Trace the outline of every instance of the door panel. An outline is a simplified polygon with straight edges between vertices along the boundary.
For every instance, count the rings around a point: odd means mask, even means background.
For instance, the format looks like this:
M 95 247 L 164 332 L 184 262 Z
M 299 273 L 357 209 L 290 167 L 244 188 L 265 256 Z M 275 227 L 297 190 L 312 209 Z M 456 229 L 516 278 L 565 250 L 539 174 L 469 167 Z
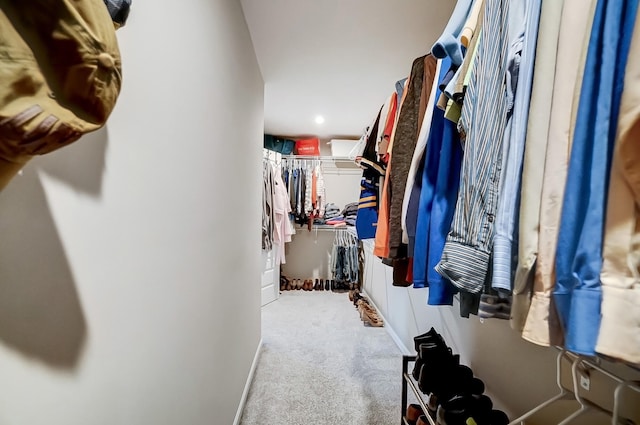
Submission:
M 279 295 L 279 266 L 275 264 L 273 251 L 266 251 L 262 250 L 262 267 L 261 290 L 261 305 L 263 306 L 277 299 Z

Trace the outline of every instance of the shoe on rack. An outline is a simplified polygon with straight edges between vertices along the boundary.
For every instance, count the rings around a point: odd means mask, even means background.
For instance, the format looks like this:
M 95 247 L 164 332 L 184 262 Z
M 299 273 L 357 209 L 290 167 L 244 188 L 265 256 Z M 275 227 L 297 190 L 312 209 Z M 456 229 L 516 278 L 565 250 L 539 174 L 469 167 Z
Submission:
M 456 365 L 449 373 L 446 379 L 442 379 L 441 384 L 436 386 L 433 390 L 434 395 L 440 400 L 449 400 L 457 396 L 472 396 L 471 392 L 473 383 L 473 371 L 468 366 L 462 365 Z
M 445 341 L 439 333 L 431 326 L 431 329 L 425 333 L 414 337 L 414 344 L 416 352 L 419 352 L 419 348 L 420 344 L 433 342 L 442 345 L 446 345 Z
M 418 419 L 416 423 L 416 425 L 430 425 L 430 423 L 425 415 L 421 415 Z
M 438 409 L 438 421 L 450 425 L 455 425 L 459 424 L 464 425 L 469 423 L 467 419 L 472 418 L 477 425 L 493 425 L 492 418 L 492 412 L 493 405 L 491 399 L 485 395 L 480 396 L 457 396 L 446 402 L 441 404 Z M 498 414 L 495 418 L 499 418 Z
M 485 390 L 485 385 L 483 381 L 475 377 L 474 378 L 473 377 L 469 386 L 469 394 L 472 395 L 478 395 L 478 396 L 483 394 Z
M 416 425 L 420 417 L 424 415 L 424 412 L 422 408 L 419 404 L 408 404 L 405 417 L 409 425 Z
M 422 365 L 429 362 L 430 360 L 436 358 L 433 356 L 439 357 L 447 355 L 452 355 L 452 352 L 450 348 L 446 346 L 443 341 L 435 340 L 433 342 L 421 343 L 417 350 L 418 356 L 415 362 L 412 374 L 415 380 L 418 381 Z
M 324 289 L 325 291 L 329 291 L 330 289 L 330 279 L 326 279 L 325 281 L 325 285 Z
M 451 380 L 454 372 L 459 364 L 459 355 L 453 355 L 450 350 L 434 345 L 421 344 L 420 349 L 420 357 L 423 363 L 419 370 L 419 376 L 418 385 L 421 391 L 425 394 L 434 393 L 437 397 L 440 392 L 447 388 L 447 382 Z
M 319 285 L 318 290 L 323 291 L 324 291 L 324 281 L 323 279 L 319 279 Z
M 508 417 L 503 411 L 497 410 L 492 410 L 491 414 L 490 415 L 490 424 L 493 425 L 507 425 L 511 422 L 510 421 Z

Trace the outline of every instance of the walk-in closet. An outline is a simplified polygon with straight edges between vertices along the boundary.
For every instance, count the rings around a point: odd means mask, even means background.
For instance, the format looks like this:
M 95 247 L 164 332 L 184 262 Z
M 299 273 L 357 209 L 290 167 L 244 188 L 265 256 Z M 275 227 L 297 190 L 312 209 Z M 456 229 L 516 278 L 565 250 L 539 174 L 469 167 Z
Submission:
M 374 417 L 339 411 L 340 403 L 327 395 L 330 407 L 311 414 L 314 421 L 330 423 L 499 424 L 640 423 L 640 330 L 637 326 L 635 224 L 637 215 L 630 180 L 636 166 L 634 154 L 626 146 L 637 136 L 639 75 L 633 60 L 640 59 L 640 27 L 637 1 L 462 0 L 432 3 L 403 2 L 381 31 L 344 29 L 329 6 L 292 7 L 299 23 L 313 14 L 319 26 L 268 29 L 254 20 L 278 12 L 245 0 L 249 25 L 266 78 L 284 78 L 287 49 L 294 49 L 301 40 L 291 40 L 278 55 L 267 42 L 300 30 L 309 44 L 323 40 L 328 46 L 313 53 L 332 66 L 332 74 L 307 72 L 315 90 L 292 94 L 304 78 L 292 78 L 290 87 L 267 84 L 265 103 L 265 150 L 283 152 L 278 168 L 289 197 L 290 242 L 285 242 L 286 262 L 281 262 L 279 302 L 293 311 L 296 300 L 304 311 L 302 325 L 315 340 L 318 325 L 329 335 L 355 322 L 363 327 L 353 336 L 355 345 L 366 344 L 369 334 L 384 329 L 398 350 L 396 370 L 379 369 L 381 383 L 395 374 L 397 381 L 389 385 L 400 399 L 370 398 L 381 409 Z M 339 92 L 347 86 L 331 79 L 335 74 L 350 82 L 358 75 L 367 75 L 367 94 L 347 102 L 324 103 L 329 80 Z M 264 305 L 263 339 L 268 346 L 275 316 L 288 314 L 281 306 Z M 349 306 L 353 319 L 330 319 L 319 299 Z M 344 60 L 346 52 L 357 49 L 382 61 L 376 67 Z M 381 3 L 367 6 L 380 11 L 367 22 L 393 15 Z M 332 145 L 338 136 L 351 146 L 336 157 Z M 329 164 L 342 169 L 330 183 L 322 175 Z M 255 392 L 249 392 L 248 409 L 264 409 Z M 398 67 L 404 65 L 378 87 L 369 82 Z M 278 101 L 292 99 L 297 119 Z M 268 391 L 259 370 L 254 385 Z M 279 409 L 294 408 L 296 396 L 288 403 L 276 403 Z M 366 354 L 352 360 L 372 367 Z M 332 369 L 314 371 L 320 381 Z M 394 418 L 383 412 L 395 403 Z M 323 354 L 347 349 L 337 344 Z M 352 206 L 356 209 L 352 221 L 345 217 Z M 378 98 L 364 102 L 364 97 L 375 92 Z M 292 348 L 304 339 L 291 338 Z
M 0 425 L 569 425 L 640 425 L 640 149 L 640 0 L 41 0 L 0 2 Z

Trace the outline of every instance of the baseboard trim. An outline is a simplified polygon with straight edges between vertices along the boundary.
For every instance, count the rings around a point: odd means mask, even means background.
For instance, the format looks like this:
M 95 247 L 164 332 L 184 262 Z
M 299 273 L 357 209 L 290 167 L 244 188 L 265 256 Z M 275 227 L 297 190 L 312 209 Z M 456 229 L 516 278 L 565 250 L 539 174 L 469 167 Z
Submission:
M 241 398 L 236 414 L 233 425 L 239 425 L 243 413 L 247 398 L 254 376 L 255 372 L 261 353 L 262 346 L 263 342 L 261 337 L 258 345 L 249 373 Z
M 414 353 L 408 349 L 390 324 L 390 323 L 387 319 L 383 314 L 381 309 L 377 307 L 375 303 L 373 302 L 373 298 L 363 289 L 362 291 L 369 301 L 377 311 L 379 316 L 381 317 L 384 323 L 384 326 L 387 332 L 404 356 L 405 355 L 411 355 Z

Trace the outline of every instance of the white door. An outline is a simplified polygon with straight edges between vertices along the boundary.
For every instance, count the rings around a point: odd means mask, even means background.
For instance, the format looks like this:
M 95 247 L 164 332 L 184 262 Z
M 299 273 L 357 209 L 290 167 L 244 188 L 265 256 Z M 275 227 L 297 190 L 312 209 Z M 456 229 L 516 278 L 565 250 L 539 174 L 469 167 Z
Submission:
M 280 273 L 279 266 L 275 261 L 275 255 L 273 250 L 268 251 L 262 250 L 262 268 L 261 291 L 261 305 L 263 306 L 278 299 L 279 293 L 279 277 Z

